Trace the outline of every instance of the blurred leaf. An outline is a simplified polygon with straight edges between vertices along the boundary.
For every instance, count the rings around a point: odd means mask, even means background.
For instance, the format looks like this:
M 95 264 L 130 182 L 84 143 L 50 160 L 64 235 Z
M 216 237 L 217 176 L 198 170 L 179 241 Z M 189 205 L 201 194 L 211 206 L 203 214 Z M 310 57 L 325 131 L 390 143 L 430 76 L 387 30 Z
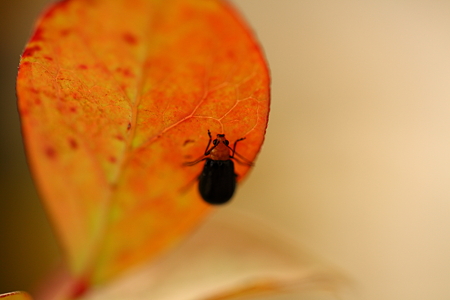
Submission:
M 253 161 L 263 142 L 269 110 L 269 75 L 263 56 L 251 33 L 233 9 L 218 0 L 67 0 L 56 3 L 43 14 L 22 56 L 17 82 L 17 91 L 24 140 L 30 165 L 39 191 L 53 221 L 71 270 L 78 280 L 78 290 L 114 277 L 125 270 L 166 250 L 187 235 L 211 209 L 200 198 L 194 188 L 184 189 L 200 172 L 202 166 L 182 167 L 182 163 L 201 155 L 208 140 L 207 129 L 215 133 L 224 133 L 231 142 L 240 137 L 248 137 L 239 147 L 240 153 Z M 246 175 L 249 167 L 236 165 L 239 181 Z
M 344 299 L 337 297 L 345 283 L 346 279 L 297 246 L 290 237 L 284 235 L 264 222 L 250 215 L 227 210 L 214 215 L 197 230 L 192 237 L 174 251 L 153 263 L 145 265 L 108 285 L 97 289 L 86 295 L 82 300 L 118 300 L 123 299 L 144 300 L 148 299 L 157 300 L 227 300 L 248 297 L 252 299 L 270 295 L 290 295 L 292 299 L 302 299 L 305 294 L 307 299 L 320 294 L 324 295 L 324 299 Z
M 10 293 L 0 294 L 0 299 L 3 300 L 32 300 L 32 299 L 27 293 L 23 292 L 12 292 Z

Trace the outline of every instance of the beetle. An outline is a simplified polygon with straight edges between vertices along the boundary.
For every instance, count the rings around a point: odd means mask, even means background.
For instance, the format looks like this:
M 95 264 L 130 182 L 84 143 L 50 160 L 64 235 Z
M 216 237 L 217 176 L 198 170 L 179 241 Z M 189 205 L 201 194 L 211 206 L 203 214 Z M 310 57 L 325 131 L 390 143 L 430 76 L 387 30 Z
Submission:
M 233 149 L 229 145 L 229 141 L 225 138 L 225 134 L 217 134 L 217 138 L 213 140 L 211 133 L 208 129 L 209 140 L 203 156 L 194 161 L 185 163 L 188 166 L 192 166 L 204 160 L 205 162 L 203 169 L 201 173 L 198 177 L 198 189 L 203 199 L 209 204 L 218 205 L 228 202 L 232 197 L 235 191 L 237 174 L 235 172 L 233 159 L 239 163 L 244 165 L 253 166 L 253 163 L 236 153 L 236 146 L 238 142 L 243 141 L 246 137 L 238 139 L 234 142 Z M 236 159 L 235 155 L 239 157 L 241 159 Z

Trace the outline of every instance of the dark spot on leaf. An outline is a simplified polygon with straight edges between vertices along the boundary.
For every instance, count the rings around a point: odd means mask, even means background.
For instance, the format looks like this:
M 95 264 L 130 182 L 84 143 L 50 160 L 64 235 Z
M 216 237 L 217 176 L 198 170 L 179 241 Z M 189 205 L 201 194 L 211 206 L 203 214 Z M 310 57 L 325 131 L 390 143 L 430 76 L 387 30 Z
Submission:
M 81 64 L 77 67 L 80 69 L 85 70 L 89 68 L 85 65 L 83 64 Z
M 43 35 L 42 32 L 43 32 L 42 28 L 38 28 L 35 32 L 32 38 L 31 37 L 31 41 L 41 41 L 43 39 Z
M 133 73 L 128 69 L 125 69 L 123 73 L 125 75 L 123 76 L 130 77 L 134 77 Z
M 73 99 L 78 100 L 82 98 L 82 96 L 78 93 L 72 93 L 72 95 Z
M 130 130 L 131 128 L 131 123 L 128 123 L 127 130 Z
M 116 138 L 117 139 L 121 141 L 124 141 L 124 137 L 120 135 L 117 135 Z
M 183 144 L 183 146 L 186 146 L 187 144 L 195 142 L 194 140 L 189 139 L 185 140 L 185 142 Z
M 127 32 L 128 33 L 124 33 L 123 36 L 122 36 L 125 41 L 126 42 L 131 45 L 136 45 L 138 41 L 136 37 L 132 34 Z
M 75 113 L 77 112 L 77 108 L 75 107 L 70 107 L 69 110 L 70 112 Z
M 20 115 L 23 117 L 29 114 L 29 110 L 27 109 L 19 109 Z
M 38 94 L 39 92 L 36 88 L 32 87 L 31 88 L 30 86 L 29 91 L 35 94 Z
M 22 55 L 22 57 L 26 57 L 31 56 L 37 51 L 40 51 L 41 49 L 41 47 L 37 45 L 33 46 L 26 48 Z
M 50 159 L 54 159 L 56 156 L 56 151 L 55 149 L 51 147 L 47 147 L 45 150 L 45 155 Z
M 112 163 L 116 163 L 117 161 L 116 157 L 111 156 L 110 158 L 109 156 L 109 161 Z
M 116 69 L 116 71 L 121 73 L 122 74 L 126 77 L 134 77 L 134 75 L 129 68 L 122 68 L 120 67 Z
M 48 56 L 44 56 L 44 59 L 51 61 L 53 61 L 53 58 Z
M 69 144 L 71 148 L 75 150 L 76 149 L 78 148 L 78 144 L 74 139 L 70 138 L 69 140 Z
M 236 53 L 232 51 L 227 51 L 226 56 L 227 54 L 227 58 L 232 60 L 235 59 L 236 59 Z
M 60 35 L 64 37 L 70 34 L 71 32 L 71 30 L 69 29 L 65 29 L 60 31 Z

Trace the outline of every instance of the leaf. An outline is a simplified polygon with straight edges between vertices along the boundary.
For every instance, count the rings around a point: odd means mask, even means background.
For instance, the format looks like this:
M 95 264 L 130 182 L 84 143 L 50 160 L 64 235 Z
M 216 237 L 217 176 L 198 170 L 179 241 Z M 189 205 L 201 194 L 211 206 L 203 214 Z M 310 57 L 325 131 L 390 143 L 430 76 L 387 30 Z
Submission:
M 0 294 L 0 299 L 3 300 L 32 300 L 32 299 L 27 293 L 23 292 L 10 292 L 12 293 Z
M 55 227 L 71 269 L 82 285 L 101 283 L 144 261 L 156 256 L 179 242 L 210 212 L 211 208 L 202 201 L 194 187 L 186 188 L 199 174 L 202 166 L 182 167 L 183 162 L 197 158 L 202 154 L 208 140 L 207 132 L 224 133 L 231 142 L 241 137 L 248 138 L 238 146 L 239 153 L 253 161 L 263 142 L 269 110 L 269 75 L 263 56 L 253 36 L 234 10 L 220 0 L 65 0 L 52 5 L 38 22 L 35 32 L 25 49 L 21 59 L 17 82 L 18 103 L 27 155 L 35 181 Z M 240 182 L 249 171 L 247 166 L 236 165 Z
M 243 299 L 238 297 L 256 297 L 287 294 L 293 296 L 284 299 L 312 299 L 314 295 L 323 294 L 324 299 L 342 299 L 344 288 L 348 287 L 348 280 L 331 268 L 327 267 L 315 257 L 295 245 L 290 237 L 284 235 L 267 224 L 251 215 L 226 210 L 212 216 L 193 236 L 174 251 L 152 264 L 145 265 L 123 277 L 116 280 L 85 295 L 82 300 L 118 300 L 122 299 L 145 300 L 182 300 L 191 299 L 220 300 Z

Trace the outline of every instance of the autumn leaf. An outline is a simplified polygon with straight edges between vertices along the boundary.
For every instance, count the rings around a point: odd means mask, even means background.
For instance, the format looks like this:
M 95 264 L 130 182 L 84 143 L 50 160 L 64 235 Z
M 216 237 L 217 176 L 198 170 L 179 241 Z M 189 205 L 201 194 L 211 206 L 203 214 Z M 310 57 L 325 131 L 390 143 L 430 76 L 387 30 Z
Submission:
M 207 129 L 214 134 L 224 133 L 231 142 L 243 136 L 247 139 L 238 145 L 238 152 L 250 160 L 254 160 L 263 142 L 269 111 L 269 75 L 261 50 L 247 26 L 227 3 L 217 0 L 66 0 L 54 4 L 41 17 L 21 59 L 17 82 L 18 103 L 28 160 L 42 199 L 53 222 L 72 273 L 79 281 L 81 287 L 104 282 L 128 269 L 161 253 L 179 242 L 210 212 L 211 207 L 203 202 L 194 187 L 189 185 L 201 171 L 201 165 L 182 167 L 183 163 L 201 156 L 208 140 Z M 240 182 L 250 170 L 248 166 L 235 164 Z

